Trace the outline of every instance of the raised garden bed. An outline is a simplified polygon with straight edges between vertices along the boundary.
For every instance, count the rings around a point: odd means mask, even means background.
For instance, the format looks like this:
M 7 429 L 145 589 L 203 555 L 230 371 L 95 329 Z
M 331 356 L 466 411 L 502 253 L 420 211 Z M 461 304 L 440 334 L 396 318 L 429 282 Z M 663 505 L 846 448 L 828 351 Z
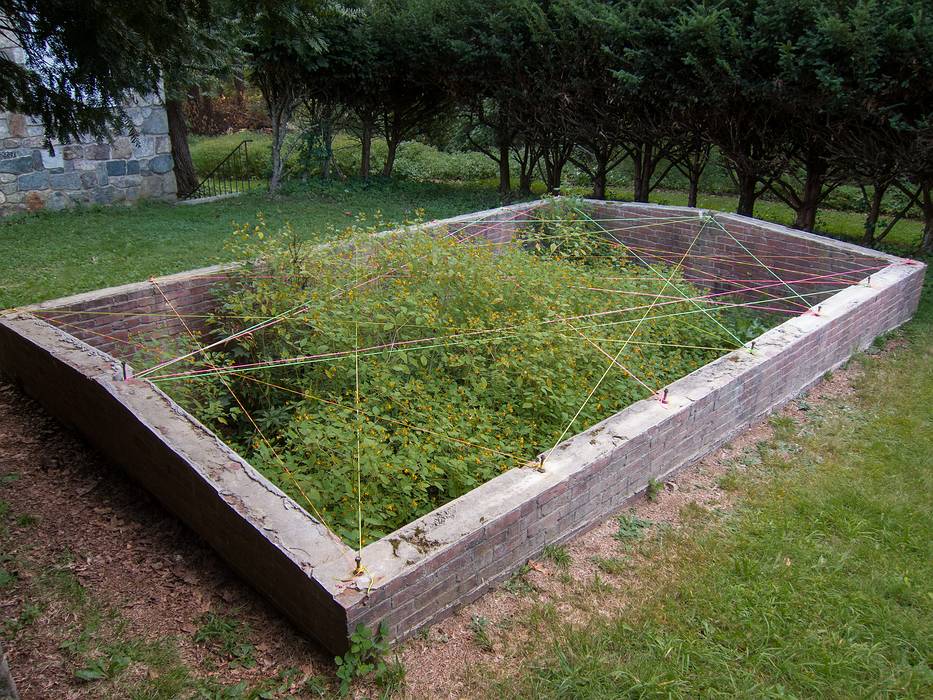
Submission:
M 260 226 L 238 232 L 241 257 L 254 262 L 229 273 L 214 314 L 178 343 L 152 342 L 134 356 L 133 366 L 154 368 L 143 374 L 204 423 L 275 484 L 355 548 L 380 539 L 513 467 L 538 464 L 561 439 L 662 391 L 670 383 L 753 339 L 779 319 L 727 295 L 710 295 L 684 279 L 685 269 L 662 261 L 647 269 L 570 205 L 547 206 L 516 221 L 518 243 L 498 244 L 407 230 L 372 238 L 371 231 L 352 229 L 340 243 L 326 247 L 301 245 L 289 229 L 273 233 Z M 276 318 L 281 311 L 300 307 L 300 311 Z
M 916 307 L 925 266 L 754 220 L 687 209 L 597 202 L 570 203 L 557 220 L 587 222 L 562 238 L 546 224 L 554 205 L 531 203 L 428 224 L 433 243 L 411 231 L 377 237 L 371 248 L 354 241 L 326 263 L 311 261 L 297 272 L 273 255 L 261 268 L 204 270 L 55 301 L 7 314 L 0 323 L 0 368 L 139 479 L 298 624 L 337 651 L 355 626 L 386 621 L 394 638 L 402 638 L 477 596 L 541 549 L 599 522 L 654 480 L 696 459 L 774 407 L 788 400 L 879 334 L 904 322 Z M 309 313 L 307 300 L 291 305 L 285 291 L 336 288 L 361 271 L 351 302 L 337 307 L 321 294 L 312 308 L 328 332 L 298 333 L 294 322 L 249 329 L 293 307 Z M 281 486 L 273 483 L 155 386 L 159 382 L 227 436 Z M 456 412 L 430 421 L 411 421 L 410 411 L 447 390 Z M 760 307 L 789 319 L 750 342 L 748 307 Z M 248 375 L 286 388 L 265 387 L 240 408 L 225 398 L 224 378 L 239 396 Z M 182 361 L 138 364 L 144 378 L 133 378 L 133 358 L 176 342 Z M 457 334 L 506 327 L 521 334 L 469 345 Z M 389 499 L 408 486 L 419 494 L 410 510 L 388 518 Z M 329 502 L 319 487 L 321 474 L 343 466 Z M 361 549 L 352 518 L 374 504 Z M 423 255 L 439 257 L 414 277 L 397 274 Z M 313 451 L 323 470 L 287 460 Z M 402 343 L 441 337 L 438 347 L 417 350 Z M 398 300 L 415 298 L 421 306 L 397 315 Z M 413 487 L 434 465 L 442 468 L 422 490 Z M 420 438 L 405 441 L 402 426 L 382 418 L 409 423 Z M 430 305 L 443 281 L 450 305 Z M 693 329 L 675 321 L 674 309 L 687 309 Z M 268 364 L 297 358 L 313 360 L 281 369 Z M 415 325 L 466 329 L 437 335 Z M 192 343 L 209 346 L 225 335 L 233 338 L 202 353 Z M 530 332 L 542 319 L 562 329 Z M 492 449 L 503 459 L 469 462 Z M 368 503 L 356 504 L 355 476 Z

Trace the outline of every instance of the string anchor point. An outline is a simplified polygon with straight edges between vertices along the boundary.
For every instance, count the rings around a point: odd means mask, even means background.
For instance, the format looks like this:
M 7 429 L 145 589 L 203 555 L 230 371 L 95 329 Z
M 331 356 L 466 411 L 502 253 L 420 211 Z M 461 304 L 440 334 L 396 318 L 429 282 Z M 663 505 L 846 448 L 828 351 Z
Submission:
M 351 588 L 363 593 L 368 597 L 371 590 L 374 584 L 374 578 L 366 569 L 362 564 L 361 557 L 358 553 L 355 558 L 356 566 L 349 578 L 341 580 L 342 588 Z
M 661 404 L 667 404 L 668 402 L 668 388 L 664 388 L 662 392 L 661 393 L 659 400 Z
M 749 342 L 749 346 L 748 348 L 750 352 L 754 352 L 755 350 L 756 342 L 757 341 L 753 340 Z
M 538 456 L 537 460 L 537 464 L 535 467 L 536 471 L 541 472 L 539 473 L 544 473 L 545 469 L 544 470 L 545 454 L 543 453 Z
M 123 381 L 127 381 L 133 378 L 132 370 L 125 361 L 121 361 L 121 365 L 119 370 L 115 374 L 115 379 Z

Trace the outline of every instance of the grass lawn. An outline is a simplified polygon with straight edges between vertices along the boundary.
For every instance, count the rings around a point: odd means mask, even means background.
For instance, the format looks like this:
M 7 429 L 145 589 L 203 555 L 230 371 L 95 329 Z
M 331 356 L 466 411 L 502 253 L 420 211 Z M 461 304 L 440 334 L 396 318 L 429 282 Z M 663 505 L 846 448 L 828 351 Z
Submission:
M 263 213 L 272 227 L 288 222 L 309 238 L 326 236 L 330 226 L 343 227 L 361 212 L 371 215 L 379 209 L 388 221 L 400 221 L 414 216 L 417 209 L 423 209 L 425 217 L 436 218 L 487 208 L 499 202 L 494 190 L 483 187 L 402 182 L 375 182 L 369 186 L 358 185 L 300 188 L 274 199 L 259 193 L 200 205 L 179 206 L 163 203 L 146 203 L 133 207 L 94 208 L 0 219 L 0 309 L 212 264 L 230 259 L 222 244 L 234 230 L 234 224 L 254 221 L 258 211 Z
M 607 622 L 592 620 L 570 627 L 555 615 L 522 654 L 538 658 L 496 692 L 503 696 L 573 698 L 668 697 L 835 697 L 933 697 L 933 341 L 933 285 L 928 281 L 919 315 L 897 336 L 893 351 L 877 359 L 870 354 L 854 361 L 865 364 L 854 395 L 841 397 L 817 411 L 803 428 L 788 418 L 774 420 L 775 439 L 759 448 L 760 462 L 753 475 L 738 476 L 729 487 L 739 489 L 743 503 L 737 512 L 651 544 L 650 570 L 673 569 L 670 580 L 652 593 L 646 605 Z
M 230 260 L 223 244 L 237 223 L 253 222 L 260 211 L 273 227 L 288 222 L 308 238 L 325 238 L 331 226 L 340 228 L 360 213 L 371 215 L 378 210 L 390 223 L 412 217 L 419 208 L 429 220 L 495 206 L 500 202 L 492 180 L 464 184 L 375 180 L 367 185 L 352 180 L 344 184 L 294 186 L 275 199 L 259 193 L 193 206 L 177 206 L 165 203 L 145 203 L 131 207 L 96 208 L 18 216 L 0 220 L 0 309 Z M 855 212 L 825 211 L 819 216 L 821 231 L 836 237 L 859 241 L 863 216 Z M 895 253 L 908 254 L 917 248 L 922 225 L 916 221 L 902 221 L 892 232 L 885 244 Z M 787 224 L 794 219 L 789 209 L 783 205 L 761 200 L 755 213 L 761 218 Z M 723 211 L 734 211 L 735 197 L 712 195 L 699 198 L 701 207 Z M 685 204 L 686 194 L 659 190 L 651 201 L 667 204 Z M 622 190 L 609 192 L 613 198 L 631 199 L 631 192 Z M 568 193 L 585 194 L 582 188 Z

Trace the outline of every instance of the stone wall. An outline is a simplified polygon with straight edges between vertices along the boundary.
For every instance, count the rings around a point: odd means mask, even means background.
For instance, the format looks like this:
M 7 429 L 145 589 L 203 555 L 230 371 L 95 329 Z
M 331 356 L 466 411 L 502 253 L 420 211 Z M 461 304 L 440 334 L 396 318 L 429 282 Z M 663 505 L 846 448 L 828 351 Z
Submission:
M 90 140 L 64 144 L 53 141 L 50 150 L 41 121 L 26 115 L 0 111 L 0 215 L 21 211 L 56 210 L 80 204 L 109 204 L 147 198 L 174 200 L 176 189 L 166 113 L 158 94 L 135 98 L 125 109 L 137 132 L 135 139 L 126 134 L 118 135 L 109 142 Z M 22 50 L 0 32 L 0 49 L 18 63 L 25 61 Z

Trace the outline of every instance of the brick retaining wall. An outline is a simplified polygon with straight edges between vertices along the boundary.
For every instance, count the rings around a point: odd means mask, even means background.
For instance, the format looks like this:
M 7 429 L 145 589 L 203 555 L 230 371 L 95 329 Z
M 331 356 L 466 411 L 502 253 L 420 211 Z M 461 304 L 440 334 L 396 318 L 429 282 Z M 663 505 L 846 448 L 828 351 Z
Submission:
M 148 342 L 186 335 L 185 324 L 196 332 L 204 327 L 207 317 L 217 306 L 216 288 L 224 281 L 231 265 L 220 265 L 158 278 L 154 281 L 146 281 L 62 298 L 30 306 L 25 309 L 94 347 L 121 359 L 129 359 Z
M 561 444 L 544 460 L 543 469 L 515 468 L 367 547 L 361 553 L 372 580 L 351 581 L 355 553 L 148 381 L 122 380 L 118 360 L 142 336 L 161 337 L 184 333 L 151 281 L 49 302 L 0 316 L 0 367 L 40 400 L 52 414 L 73 425 L 207 540 L 229 563 L 303 629 L 334 651 L 341 652 L 354 625 L 388 622 L 394 639 L 401 639 L 482 594 L 549 543 L 562 541 L 595 525 L 645 488 L 650 478 L 660 478 L 696 460 L 769 411 L 794 397 L 880 334 L 908 320 L 918 303 L 925 267 L 920 264 L 746 218 L 716 214 L 716 218 L 757 255 L 775 256 L 789 250 L 799 252 L 793 273 L 803 276 L 873 267 L 870 286 L 854 274 L 855 285 L 824 296 L 819 313 L 801 314 L 758 337 L 754 350 L 739 349 L 668 386 L 668 401 L 643 400 Z M 656 261 L 685 253 L 701 224 L 697 211 L 666 207 L 595 203 L 596 219 L 690 215 L 697 220 L 621 232 L 627 244 L 653 249 Z M 439 234 L 507 243 L 537 202 L 475 214 L 428 225 Z M 226 268 L 209 268 L 155 280 L 181 313 L 204 314 L 214 306 L 211 287 Z M 712 233 L 691 250 L 698 278 L 743 278 L 735 243 Z M 151 313 L 126 324 L 124 313 Z

